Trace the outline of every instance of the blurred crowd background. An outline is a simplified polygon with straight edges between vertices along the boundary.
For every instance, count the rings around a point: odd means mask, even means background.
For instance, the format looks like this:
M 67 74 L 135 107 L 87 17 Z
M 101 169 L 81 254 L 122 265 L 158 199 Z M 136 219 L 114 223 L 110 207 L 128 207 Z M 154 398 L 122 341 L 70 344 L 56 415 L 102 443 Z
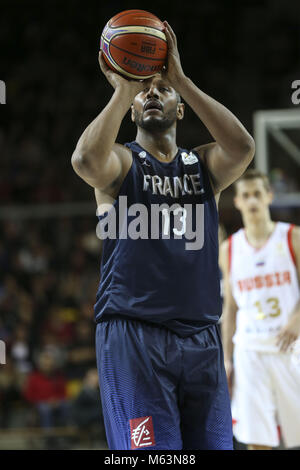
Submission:
M 95 234 L 93 218 L 64 218 L 50 220 L 46 218 L 41 220 L 5 220 L 1 222 L 0 265 L 0 337 L 6 344 L 6 364 L 0 366 L 0 429 L 42 426 L 46 429 L 66 426 L 90 429 L 98 439 L 104 439 L 95 355 L 93 311 L 95 292 L 99 278 L 100 243 Z M 48 448 L 52 441 L 57 448 L 57 439 L 49 439 Z
M 0 109 L 0 339 L 6 343 L 6 365 L 0 365 L 0 449 L 9 429 L 41 427 L 45 429 L 69 426 L 95 436 L 96 446 L 105 446 L 95 359 L 93 309 L 100 273 L 101 244 L 96 235 L 96 209 L 93 190 L 81 181 L 73 171 L 70 161 L 73 150 L 81 133 L 107 102 L 113 90 L 101 75 L 97 61 L 101 30 L 109 18 L 120 11 L 137 7 L 151 11 L 170 23 L 177 35 L 184 70 L 199 87 L 232 110 L 249 130 L 253 132 L 253 114 L 256 110 L 295 108 L 291 101 L 291 83 L 300 77 L 300 9 L 298 0 L 259 0 L 229 1 L 203 0 L 198 3 L 173 1 L 171 10 L 167 2 L 135 3 L 127 1 L 98 2 L 93 0 L 39 1 L 3 0 L 1 4 L 0 27 L 0 45 L 1 80 L 6 82 L 7 104 Z M 281 148 L 270 142 L 272 169 L 270 176 L 275 194 L 300 191 L 299 170 L 295 162 L 285 156 Z M 185 119 L 178 129 L 178 145 L 189 148 L 210 141 L 211 137 L 188 108 Z M 220 221 L 224 237 L 241 227 L 240 215 L 233 209 L 231 188 L 222 195 L 220 206 Z M 272 208 L 273 218 L 300 224 L 300 208 L 293 207 Z M 135 140 L 135 128 L 127 116 L 117 141 L 122 142 Z M 46 444 L 49 448 L 64 445 L 49 433 Z M 76 211 L 75 203 L 86 203 L 86 211 Z M 48 209 L 50 203 L 63 208 L 56 213 Z M 299 133 L 293 137 L 300 146 Z

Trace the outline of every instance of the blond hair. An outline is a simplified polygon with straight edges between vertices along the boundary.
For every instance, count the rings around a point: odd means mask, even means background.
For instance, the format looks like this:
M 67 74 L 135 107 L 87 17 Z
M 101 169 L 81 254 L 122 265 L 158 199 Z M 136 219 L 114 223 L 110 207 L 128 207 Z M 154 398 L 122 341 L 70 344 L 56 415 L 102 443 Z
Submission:
M 270 181 L 267 175 L 260 171 L 256 169 L 247 169 L 244 173 L 244 174 L 239 177 L 234 183 L 234 189 L 236 193 L 237 188 L 237 184 L 242 181 L 247 181 L 255 179 L 261 179 L 263 182 L 264 187 L 268 193 L 272 190 L 271 186 Z

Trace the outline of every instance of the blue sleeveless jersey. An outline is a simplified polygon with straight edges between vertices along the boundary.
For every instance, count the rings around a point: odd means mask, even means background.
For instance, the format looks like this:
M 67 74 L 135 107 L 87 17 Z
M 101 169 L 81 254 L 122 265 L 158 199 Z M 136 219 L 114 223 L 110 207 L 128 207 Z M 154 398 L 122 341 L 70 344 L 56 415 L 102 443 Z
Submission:
M 98 229 L 109 235 L 103 241 L 101 265 L 101 278 L 94 307 L 96 322 L 118 317 L 148 322 L 166 327 L 182 337 L 193 335 L 210 325 L 217 323 L 221 313 L 220 282 L 218 262 L 218 214 L 214 196 L 205 166 L 197 154 L 180 148 L 174 160 L 169 163 L 161 162 L 147 152 L 136 142 L 124 144 L 131 149 L 133 160 L 132 165 L 121 186 L 118 197 L 112 208 L 99 217 Z

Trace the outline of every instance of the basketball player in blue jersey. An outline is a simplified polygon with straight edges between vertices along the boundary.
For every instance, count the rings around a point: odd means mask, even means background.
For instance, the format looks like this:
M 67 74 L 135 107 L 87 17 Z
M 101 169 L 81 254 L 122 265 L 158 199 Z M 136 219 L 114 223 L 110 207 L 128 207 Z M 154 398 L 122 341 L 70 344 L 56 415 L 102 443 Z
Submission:
M 221 310 L 218 259 L 218 221 L 217 204 L 220 193 L 244 172 L 254 155 L 254 141 L 240 122 L 230 111 L 200 90 L 183 72 L 177 47 L 176 35 L 166 21 L 165 32 L 168 43 L 168 63 L 165 72 L 143 81 L 129 81 L 106 67 L 100 51 L 99 60 L 101 69 L 114 90 L 111 100 L 83 133 L 72 156 L 72 167 L 82 179 L 94 188 L 100 224 L 110 219 L 117 222 L 117 230 L 104 240 L 101 264 L 101 278 L 95 306 L 96 329 L 96 351 L 106 432 L 109 448 L 118 450 L 195 449 L 232 449 L 232 421 L 222 349 L 217 325 Z M 214 138 L 214 142 L 190 150 L 179 148 L 176 142 L 176 125 L 184 117 L 184 106 L 179 96 L 190 106 Z M 116 140 L 123 119 L 130 108 L 137 128 L 136 141 L 123 145 L 117 144 Z M 159 218 L 153 218 L 154 210 L 162 206 Z M 197 243 L 193 244 L 191 233 L 199 234 Z M 144 216 L 135 218 L 137 206 Z

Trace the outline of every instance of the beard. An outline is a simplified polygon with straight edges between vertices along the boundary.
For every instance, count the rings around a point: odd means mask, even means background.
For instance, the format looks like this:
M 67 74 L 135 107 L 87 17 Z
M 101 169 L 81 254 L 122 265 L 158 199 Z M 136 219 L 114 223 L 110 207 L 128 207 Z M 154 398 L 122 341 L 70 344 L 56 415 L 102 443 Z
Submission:
M 173 109 L 163 115 L 163 118 L 158 118 L 155 116 L 151 116 L 146 119 L 143 118 L 143 113 L 139 113 L 134 109 L 135 124 L 145 130 L 151 133 L 159 133 L 164 131 L 170 128 L 176 122 L 177 118 L 177 109 Z

